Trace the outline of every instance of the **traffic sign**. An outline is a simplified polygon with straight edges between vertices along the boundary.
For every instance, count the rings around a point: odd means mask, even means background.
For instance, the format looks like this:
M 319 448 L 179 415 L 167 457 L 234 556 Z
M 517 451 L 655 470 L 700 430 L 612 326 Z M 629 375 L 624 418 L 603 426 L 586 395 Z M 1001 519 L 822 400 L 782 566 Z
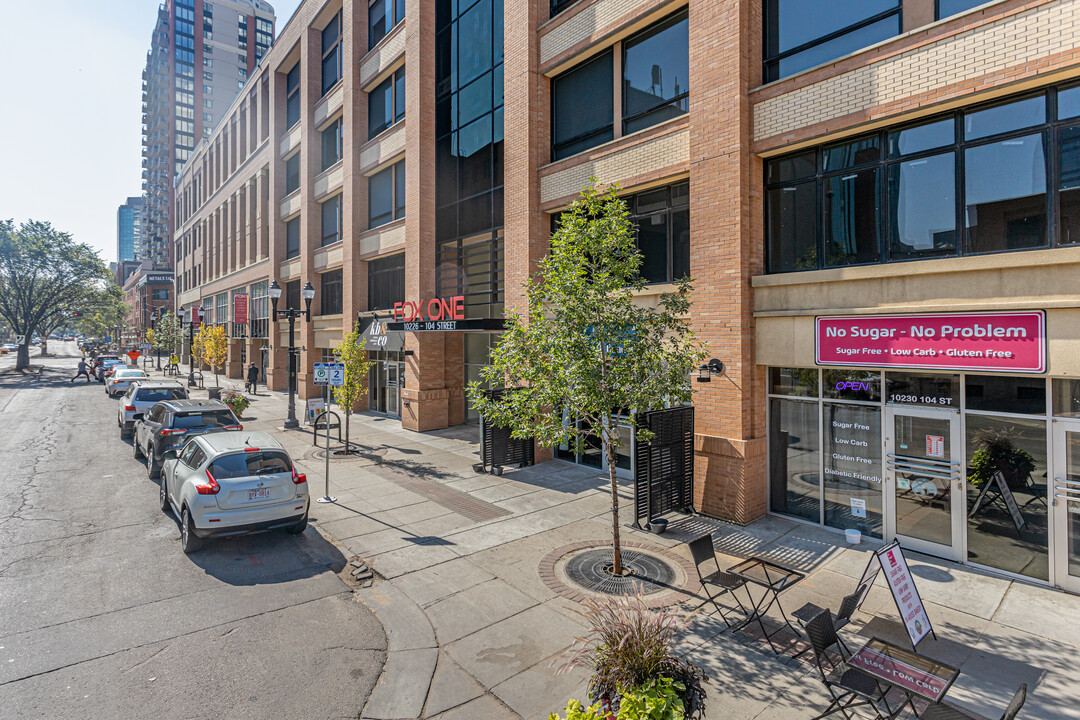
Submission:
M 138 351 L 133 349 L 127 355 L 130 359 L 132 363 L 134 363 L 142 356 Z
M 340 386 L 344 384 L 345 366 L 341 363 L 314 363 L 314 384 L 320 385 Z
M 15 336 L 15 345 L 21 345 L 25 344 L 26 337 L 25 334 L 20 334 Z

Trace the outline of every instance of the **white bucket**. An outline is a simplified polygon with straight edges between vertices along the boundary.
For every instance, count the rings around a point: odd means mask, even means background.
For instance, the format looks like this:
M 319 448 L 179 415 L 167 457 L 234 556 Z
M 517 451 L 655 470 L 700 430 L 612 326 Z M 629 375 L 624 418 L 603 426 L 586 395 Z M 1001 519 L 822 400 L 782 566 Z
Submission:
M 845 534 L 846 538 L 849 544 L 856 545 L 861 543 L 861 532 L 856 529 L 846 529 Z

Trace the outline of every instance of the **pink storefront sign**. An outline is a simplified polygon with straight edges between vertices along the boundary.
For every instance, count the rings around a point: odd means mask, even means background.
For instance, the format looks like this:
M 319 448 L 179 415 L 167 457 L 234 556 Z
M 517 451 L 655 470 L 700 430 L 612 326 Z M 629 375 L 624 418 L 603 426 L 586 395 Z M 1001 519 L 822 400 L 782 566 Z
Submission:
M 951 313 L 908 315 L 825 316 L 816 318 L 816 362 L 820 365 L 891 367 L 969 371 L 1032 373 L 1046 373 L 1046 327 L 1044 311 L 1019 312 Z

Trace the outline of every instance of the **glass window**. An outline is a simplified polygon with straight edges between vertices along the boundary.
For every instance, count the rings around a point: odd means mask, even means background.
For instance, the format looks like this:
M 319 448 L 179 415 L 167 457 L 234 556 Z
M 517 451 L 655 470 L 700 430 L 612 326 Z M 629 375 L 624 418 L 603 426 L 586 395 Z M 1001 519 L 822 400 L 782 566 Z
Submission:
M 404 194 L 404 160 L 373 175 L 369 179 L 369 227 L 375 227 L 404 216 L 404 197 L 397 197 Z
M 1046 379 L 1034 377 L 986 376 L 968 375 L 965 378 L 965 397 L 967 409 L 995 412 L 1044 415 L 1046 411 Z
M 285 222 L 286 236 L 286 259 L 298 257 L 300 253 L 300 217 Z
M 1071 127 L 1059 130 L 1059 155 L 1058 168 L 1060 175 L 1058 187 L 1059 191 L 1058 228 L 1058 244 L 1070 245 L 1080 243 L 1080 127 Z
M 553 161 L 564 158 L 613 139 L 613 52 L 607 51 L 552 79 L 551 86 Z M 581 98 L 589 98 L 589 102 L 583 103 Z
M 340 11 L 331 20 L 323 30 L 321 34 L 322 44 L 321 85 L 323 96 L 337 83 L 341 76 L 340 31 L 340 22 L 341 16 Z
M 329 127 L 321 132 L 321 171 L 324 171 L 339 161 L 342 156 L 342 120 L 340 117 Z
M 689 182 L 652 190 L 627 198 L 627 202 L 636 231 L 638 248 L 642 256 L 640 271 L 647 283 L 667 283 L 689 276 L 689 246 L 690 240 L 688 200 L 689 192 Z
M 290 194 L 300 187 L 300 153 L 298 152 L 285 161 L 285 177 L 286 175 L 285 190 L 286 194 Z
M 891 165 L 888 170 L 888 202 L 889 254 L 891 259 L 900 260 L 953 255 L 957 253 L 956 232 L 955 152 L 912 160 Z
M 967 546 L 969 561 L 1042 580 L 1048 580 L 1047 525 L 1047 455 L 1046 424 L 1043 420 L 1008 418 L 969 414 L 966 418 L 967 474 Z
M 968 233 L 968 250 L 975 253 L 1000 251 L 1043 246 L 1047 244 L 1046 223 L 1046 167 L 1043 136 L 1038 134 L 965 149 L 965 223 Z
M 769 371 L 769 392 L 775 394 L 818 398 L 818 370 L 810 368 L 787 368 L 771 367 Z
M 816 151 L 811 150 L 800 154 L 768 161 L 766 168 L 766 183 L 771 184 L 801 179 L 815 176 L 817 171 Z
M 286 76 L 286 126 L 290 128 L 300 121 L 300 94 L 299 90 L 300 82 L 300 64 L 296 63 Z
M 879 403 L 881 399 L 881 377 L 879 372 L 870 370 L 845 370 L 841 369 L 833 370 L 826 369 L 822 371 L 822 384 L 824 398 L 872 402 Z
M 942 19 L 960 13 L 987 3 L 989 0 L 937 0 L 937 19 Z
M 1058 107 L 1057 112 L 1058 119 L 1067 119 L 1080 116 L 1080 87 L 1075 87 L 1068 89 L 1059 91 L 1057 98 L 1057 103 Z
M 998 106 L 975 112 L 966 113 L 964 117 L 965 139 L 973 140 L 1040 124 L 1046 122 L 1046 109 L 1045 96 L 1039 96 Z
M 921 405 L 934 407 L 959 408 L 960 380 L 958 375 L 905 372 L 886 372 L 886 402 L 890 404 L 911 405 Z
M 890 157 L 897 157 L 921 152 L 953 144 L 955 140 L 955 120 L 951 117 L 946 119 L 889 133 L 888 138 L 888 151 Z
M 841 529 L 859 529 L 865 536 L 882 538 L 882 495 L 881 412 L 879 407 L 827 403 L 823 405 L 824 416 L 824 495 L 825 525 Z
M 878 141 L 878 135 L 873 135 L 850 142 L 825 148 L 822 155 L 824 172 L 832 172 L 854 167 L 878 160 L 880 156 Z
M 404 117 L 404 95 L 405 69 L 401 68 L 381 83 L 368 94 L 368 105 L 369 139 L 374 137 Z
M 339 194 L 321 203 L 321 246 L 325 246 L 336 242 L 341 239 L 341 203 L 342 195 Z
M 817 185 L 815 180 L 767 190 L 768 210 L 767 244 L 769 272 L 782 272 L 818 268 L 817 227 Z
M 369 6 L 368 16 L 369 24 L 369 49 L 373 47 L 399 22 L 405 17 L 404 0 L 373 0 Z
M 392 308 L 395 303 L 403 301 L 405 297 L 405 253 L 399 253 L 392 255 L 368 261 L 368 310 L 378 310 Z
M 344 272 L 340 269 L 320 274 L 320 315 L 342 314 L 343 298 L 343 288 L 342 281 Z
M 801 0 L 766 0 L 763 13 L 764 31 L 765 81 L 769 82 L 837 58 L 899 34 L 900 30 L 900 0 L 841 0 L 824 3 Z
M 681 11 L 670 18 L 625 41 L 623 47 L 623 132 L 628 134 L 678 116 L 687 112 L 689 88 L 689 53 L 688 12 Z
M 879 198 L 878 173 L 876 168 L 852 172 L 848 174 L 827 178 L 824 183 L 824 219 L 825 265 L 829 267 L 874 262 L 880 260 L 880 248 L 878 240 L 878 202 Z
M 261 451 L 230 454 L 216 457 L 213 461 L 209 470 L 216 480 L 230 479 L 280 473 L 291 473 L 293 469 L 288 457 L 284 452 L 274 451 Z
M 800 517 L 816 523 L 820 521 L 820 503 L 821 497 L 819 472 L 820 450 L 818 402 L 813 402 L 770 398 L 769 437 L 770 511 Z
M 1080 418 L 1080 380 L 1072 379 L 1053 379 L 1052 384 L 1052 399 L 1053 415 L 1061 417 Z

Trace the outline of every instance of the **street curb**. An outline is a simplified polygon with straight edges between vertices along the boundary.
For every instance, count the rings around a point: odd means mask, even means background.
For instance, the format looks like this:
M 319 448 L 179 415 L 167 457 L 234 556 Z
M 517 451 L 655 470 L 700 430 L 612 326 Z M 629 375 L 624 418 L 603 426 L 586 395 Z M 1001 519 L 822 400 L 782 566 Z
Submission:
M 420 607 L 400 589 L 387 581 L 366 590 L 357 592 L 357 596 L 376 616 L 382 624 L 387 636 L 388 651 L 383 671 L 361 715 L 362 720 L 414 720 L 421 717 L 438 660 L 438 645 L 432 625 Z

